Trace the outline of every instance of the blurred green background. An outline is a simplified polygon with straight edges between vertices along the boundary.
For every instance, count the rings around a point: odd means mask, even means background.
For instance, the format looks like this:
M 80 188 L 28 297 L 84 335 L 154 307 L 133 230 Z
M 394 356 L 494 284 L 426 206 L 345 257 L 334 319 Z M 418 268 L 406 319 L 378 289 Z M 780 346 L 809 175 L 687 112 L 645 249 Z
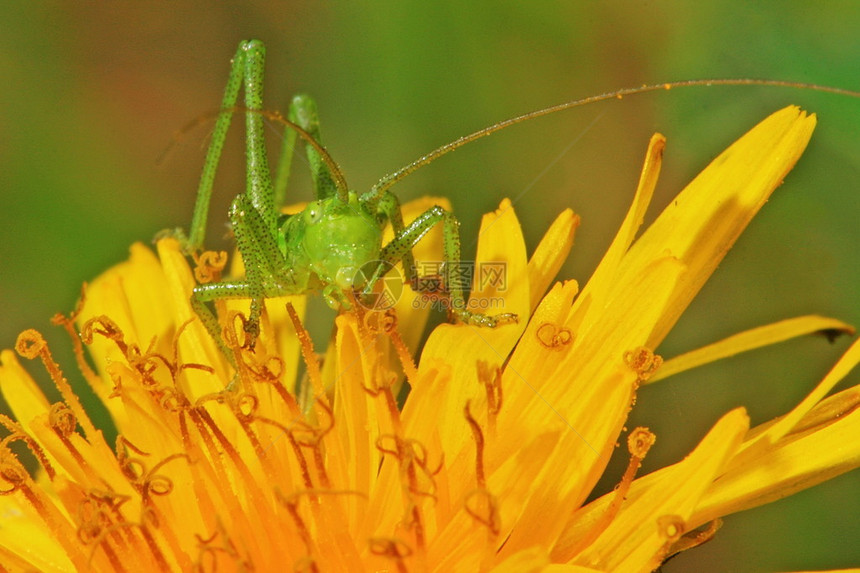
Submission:
M 267 2 L 252 7 L 231 3 L 106 4 L 62 2 L 4 4 L 0 11 L 0 312 L 0 346 L 11 347 L 19 330 L 33 326 L 45 332 L 73 381 L 78 381 L 63 334 L 47 324 L 52 313 L 71 310 L 81 283 L 125 257 L 131 241 L 149 241 L 159 229 L 188 225 L 208 129 L 193 130 L 162 162 L 157 161 L 182 125 L 218 107 L 231 56 L 239 40 L 256 36 L 268 44 L 266 99 L 270 108 L 285 110 L 290 94 L 305 90 L 318 100 L 326 143 L 353 187 L 362 191 L 382 176 L 443 143 L 501 119 L 566 100 L 637 84 L 706 77 L 747 77 L 794 80 L 860 89 L 860 4 L 853 2 L 626 2 Z M 397 186 L 402 199 L 438 193 L 449 196 L 462 222 L 465 246 L 473 244 L 479 217 L 505 197 L 522 196 L 516 204 L 531 249 L 560 209 L 571 207 L 584 218 L 573 254 L 561 276 L 584 282 L 614 234 L 632 196 L 648 137 L 658 129 L 670 140 L 653 215 L 718 152 L 770 112 L 793 102 L 819 114 L 819 126 L 805 157 L 749 229 L 659 351 L 668 357 L 748 327 L 813 311 L 860 324 L 860 252 L 860 100 L 786 89 L 717 87 L 661 92 L 571 111 L 512 128 L 440 160 Z M 642 391 L 631 424 L 649 425 L 659 436 L 645 471 L 679 460 L 727 408 L 746 404 L 756 424 L 785 412 L 807 393 L 849 342 L 807 338 L 703 368 Z M 664 571 L 749 571 L 847 567 L 860 563 L 860 471 L 783 501 L 729 518 L 715 541 L 668 562 Z M 212 229 L 216 234 L 230 198 L 243 188 L 243 154 L 237 129 L 219 174 Z M 617 481 L 623 471 L 614 463 L 604 491 Z M 296 199 L 309 197 L 298 185 Z

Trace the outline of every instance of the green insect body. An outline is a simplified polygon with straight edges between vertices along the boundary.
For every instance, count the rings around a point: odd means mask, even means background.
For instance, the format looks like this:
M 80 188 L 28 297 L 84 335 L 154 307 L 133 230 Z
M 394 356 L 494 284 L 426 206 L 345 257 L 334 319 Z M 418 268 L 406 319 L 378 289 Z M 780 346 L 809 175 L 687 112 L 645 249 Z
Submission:
M 209 205 L 216 169 L 241 88 L 245 98 L 247 178 L 246 191 L 234 198 L 228 215 L 245 268 L 245 278 L 198 285 L 193 291 L 190 304 L 227 356 L 231 356 L 222 338 L 220 325 L 209 303 L 222 299 L 239 298 L 251 299 L 250 313 L 245 328 L 252 348 L 259 334 L 259 323 L 265 299 L 320 290 L 330 307 L 350 308 L 350 290 L 360 299 L 369 297 L 377 281 L 399 262 L 414 285 L 418 282 L 411 248 L 436 224 L 443 224 L 444 281 L 450 301 L 449 312 L 457 320 L 478 326 L 493 327 L 518 320 L 515 314 L 490 315 L 468 311 L 457 271 L 460 259 L 459 224 L 452 214 L 439 207 L 433 207 L 405 226 L 398 199 L 387 188 L 403 175 L 386 178 L 364 195 L 349 190 L 338 168 L 321 144 L 315 103 L 305 95 L 292 100 L 287 121 L 264 111 L 262 104 L 264 46 L 258 41 L 241 42 L 232 63 L 230 76 L 203 169 L 189 236 L 177 233 L 187 254 L 202 250 Z M 280 212 L 297 137 L 304 139 L 317 198 L 298 214 L 284 215 Z M 263 133 L 265 117 L 272 117 L 289 128 L 274 185 L 270 176 Z M 382 233 L 387 223 L 393 227 L 394 240 L 383 246 Z

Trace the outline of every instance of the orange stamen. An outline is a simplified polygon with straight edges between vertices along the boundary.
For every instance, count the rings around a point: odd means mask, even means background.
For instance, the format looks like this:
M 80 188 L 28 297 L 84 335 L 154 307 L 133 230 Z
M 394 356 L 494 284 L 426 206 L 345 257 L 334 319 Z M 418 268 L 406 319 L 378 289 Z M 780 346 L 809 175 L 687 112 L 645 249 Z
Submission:
M 93 424 L 79 400 L 64 376 L 59 366 L 53 359 L 47 344 L 41 334 L 37 330 L 29 329 L 20 334 L 16 343 L 16 351 L 23 357 L 30 359 L 39 357 L 61 395 L 81 425 L 85 436 L 89 439 L 94 439 L 101 434 Z

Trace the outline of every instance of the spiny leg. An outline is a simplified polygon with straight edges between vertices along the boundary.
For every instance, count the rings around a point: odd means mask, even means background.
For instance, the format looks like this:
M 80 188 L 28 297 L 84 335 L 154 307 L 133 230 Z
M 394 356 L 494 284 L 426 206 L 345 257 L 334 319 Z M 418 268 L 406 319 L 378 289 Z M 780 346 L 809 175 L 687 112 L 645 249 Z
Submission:
M 221 325 L 217 317 L 207 303 L 228 299 L 252 299 L 252 315 L 254 314 L 254 301 L 261 305 L 264 298 L 271 298 L 291 294 L 295 294 L 279 285 L 270 284 L 266 285 L 253 284 L 248 281 L 238 280 L 199 285 L 193 289 L 190 301 L 193 309 L 200 318 L 205 327 L 229 361 L 235 366 L 233 354 L 224 341 Z M 255 339 L 249 339 L 249 346 L 253 348 Z M 253 319 L 249 319 L 246 324 L 250 324 Z M 256 318 L 259 322 L 259 310 Z M 253 336 L 249 331 L 248 335 Z
M 264 294 L 264 282 L 285 265 L 276 244 L 277 219 L 265 145 L 262 111 L 263 107 L 263 84 L 265 49 L 262 42 L 251 40 L 240 43 L 232 63 L 230 75 L 203 171 L 186 251 L 202 248 L 214 176 L 237 100 L 240 88 L 244 87 L 246 127 L 246 192 L 235 199 L 231 211 L 231 219 L 239 250 L 246 265 L 247 282 L 242 283 L 242 291 L 252 299 L 250 316 L 246 327 L 252 348 L 259 333 L 259 322 Z M 221 293 L 237 297 L 237 283 L 221 283 L 196 289 L 192 303 L 211 334 L 223 345 L 217 321 L 201 299 L 201 293 L 213 293 L 215 299 Z
M 286 128 L 284 134 L 284 139 L 276 167 L 275 176 L 273 184 L 273 200 L 277 210 L 286 205 L 287 199 L 287 189 L 291 172 L 292 161 L 295 151 L 298 135 L 296 131 L 292 129 Z M 291 104 L 288 118 L 293 121 L 293 104 Z
M 459 222 L 453 214 L 438 206 L 434 206 L 420 215 L 392 240 L 381 252 L 381 262 L 371 281 L 378 279 L 386 265 L 393 265 L 407 257 L 411 257 L 411 250 L 433 226 L 441 221 L 443 225 L 443 245 L 445 281 L 450 298 L 451 314 L 464 323 L 492 328 L 510 322 L 515 322 L 519 319 L 515 313 L 506 313 L 491 315 L 469 311 L 466 307 L 464 291 L 468 285 L 460 272 L 461 266 L 460 251 Z M 369 282 L 362 294 L 369 292 L 373 285 Z
M 191 305 L 213 338 L 217 342 L 228 358 L 232 357 L 224 341 L 218 319 L 206 303 L 227 298 L 251 298 L 249 317 L 244 328 L 249 337 L 249 346 L 253 348 L 259 333 L 259 322 L 262 311 L 263 300 L 267 293 L 267 276 L 272 276 L 278 268 L 284 268 L 285 264 L 273 237 L 267 233 L 264 222 L 245 195 L 239 195 L 234 200 L 229 214 L 246 270 L 246 280 L 228 281 L 199 285 L 192 290 Z
M 210 201 L 214 182 L 214 178 L 229 128 L 241 85 L 244 71 L 244 52 L 241 44 L 232 61 L 228 81 L 221 104 L 221 111 L 217 117 L 204 163 L 199 185 L 191 224 L 188 237 L 183 246 L 184 250 L 188 253 L 199 250 L 203 247 Z
M 236 239 L 238 249 L 242 256 L 246 276 L 247 294 L 251 300 L 250 313 L 245 328 L 249 338 L 249 344 L 252 349 L 259 334 L 259 322 L 263 307 L 263 298 L 288 294 L 297 294 L 301 290 L 297 287 L 293 271 L 288 266 L 278 246 L 276 235 L 269 232 L 268 225 L 259 212 L 255 209 L 246 195 L 239 195 L 233 201 L 229 215 Z
M 315 101 L 310 96 L 303 94 L 295 95 L 289 107 L 288 119 L 300 127 L 316 140 L 321 146 L 320 125 Z M 286 191 L 298 134 L 294 129 L 287 129 L 284 142 L 278 162 L 274 186 L 274 204 L 279 208 L 286 204 Z M 334 180 L 330 169 L 317 150 L 306 144 L 306 153 L 314 184 L 316 199 L 324 199 L 338 194 L 338 187 Z M 347 197 L 342 194 L 341 199 L 346 201 Z
M 274 194 L 271 182 L 265 143 L 263 117 L 260 113 L 263 109 L 263 87 L 265 48 L 261 41 L 251 40 L 240 44 L 239 52 L 244 51 L 244 86 L 246 114 L 246 197 L 265 223 L 269 234 L 274 235 L 277 230 L 277 214 L 274 203 Z

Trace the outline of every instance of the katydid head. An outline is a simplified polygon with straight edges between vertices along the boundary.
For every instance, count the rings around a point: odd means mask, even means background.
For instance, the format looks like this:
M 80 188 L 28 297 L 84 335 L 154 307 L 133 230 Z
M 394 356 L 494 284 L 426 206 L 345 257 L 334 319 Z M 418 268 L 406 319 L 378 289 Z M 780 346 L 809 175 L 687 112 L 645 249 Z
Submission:
M 293 232 L 297 234 L 292 239 L 287 235 L 286 241 L 301 249 L 309 262 L 310 268 L 324 281 L 334 283 L 341 289 L 348 290 L 364 286 L 355 283 L 355 278 L 363 266 L 379 258 L 382 240 L 382 230 L 375 218 L 359 202 L 356 194 L 350 191 L 347 202 L 343 202 L 336 196 L 311 202 L 302 212 L 296 215 L 300 220 L 296 221 Z

